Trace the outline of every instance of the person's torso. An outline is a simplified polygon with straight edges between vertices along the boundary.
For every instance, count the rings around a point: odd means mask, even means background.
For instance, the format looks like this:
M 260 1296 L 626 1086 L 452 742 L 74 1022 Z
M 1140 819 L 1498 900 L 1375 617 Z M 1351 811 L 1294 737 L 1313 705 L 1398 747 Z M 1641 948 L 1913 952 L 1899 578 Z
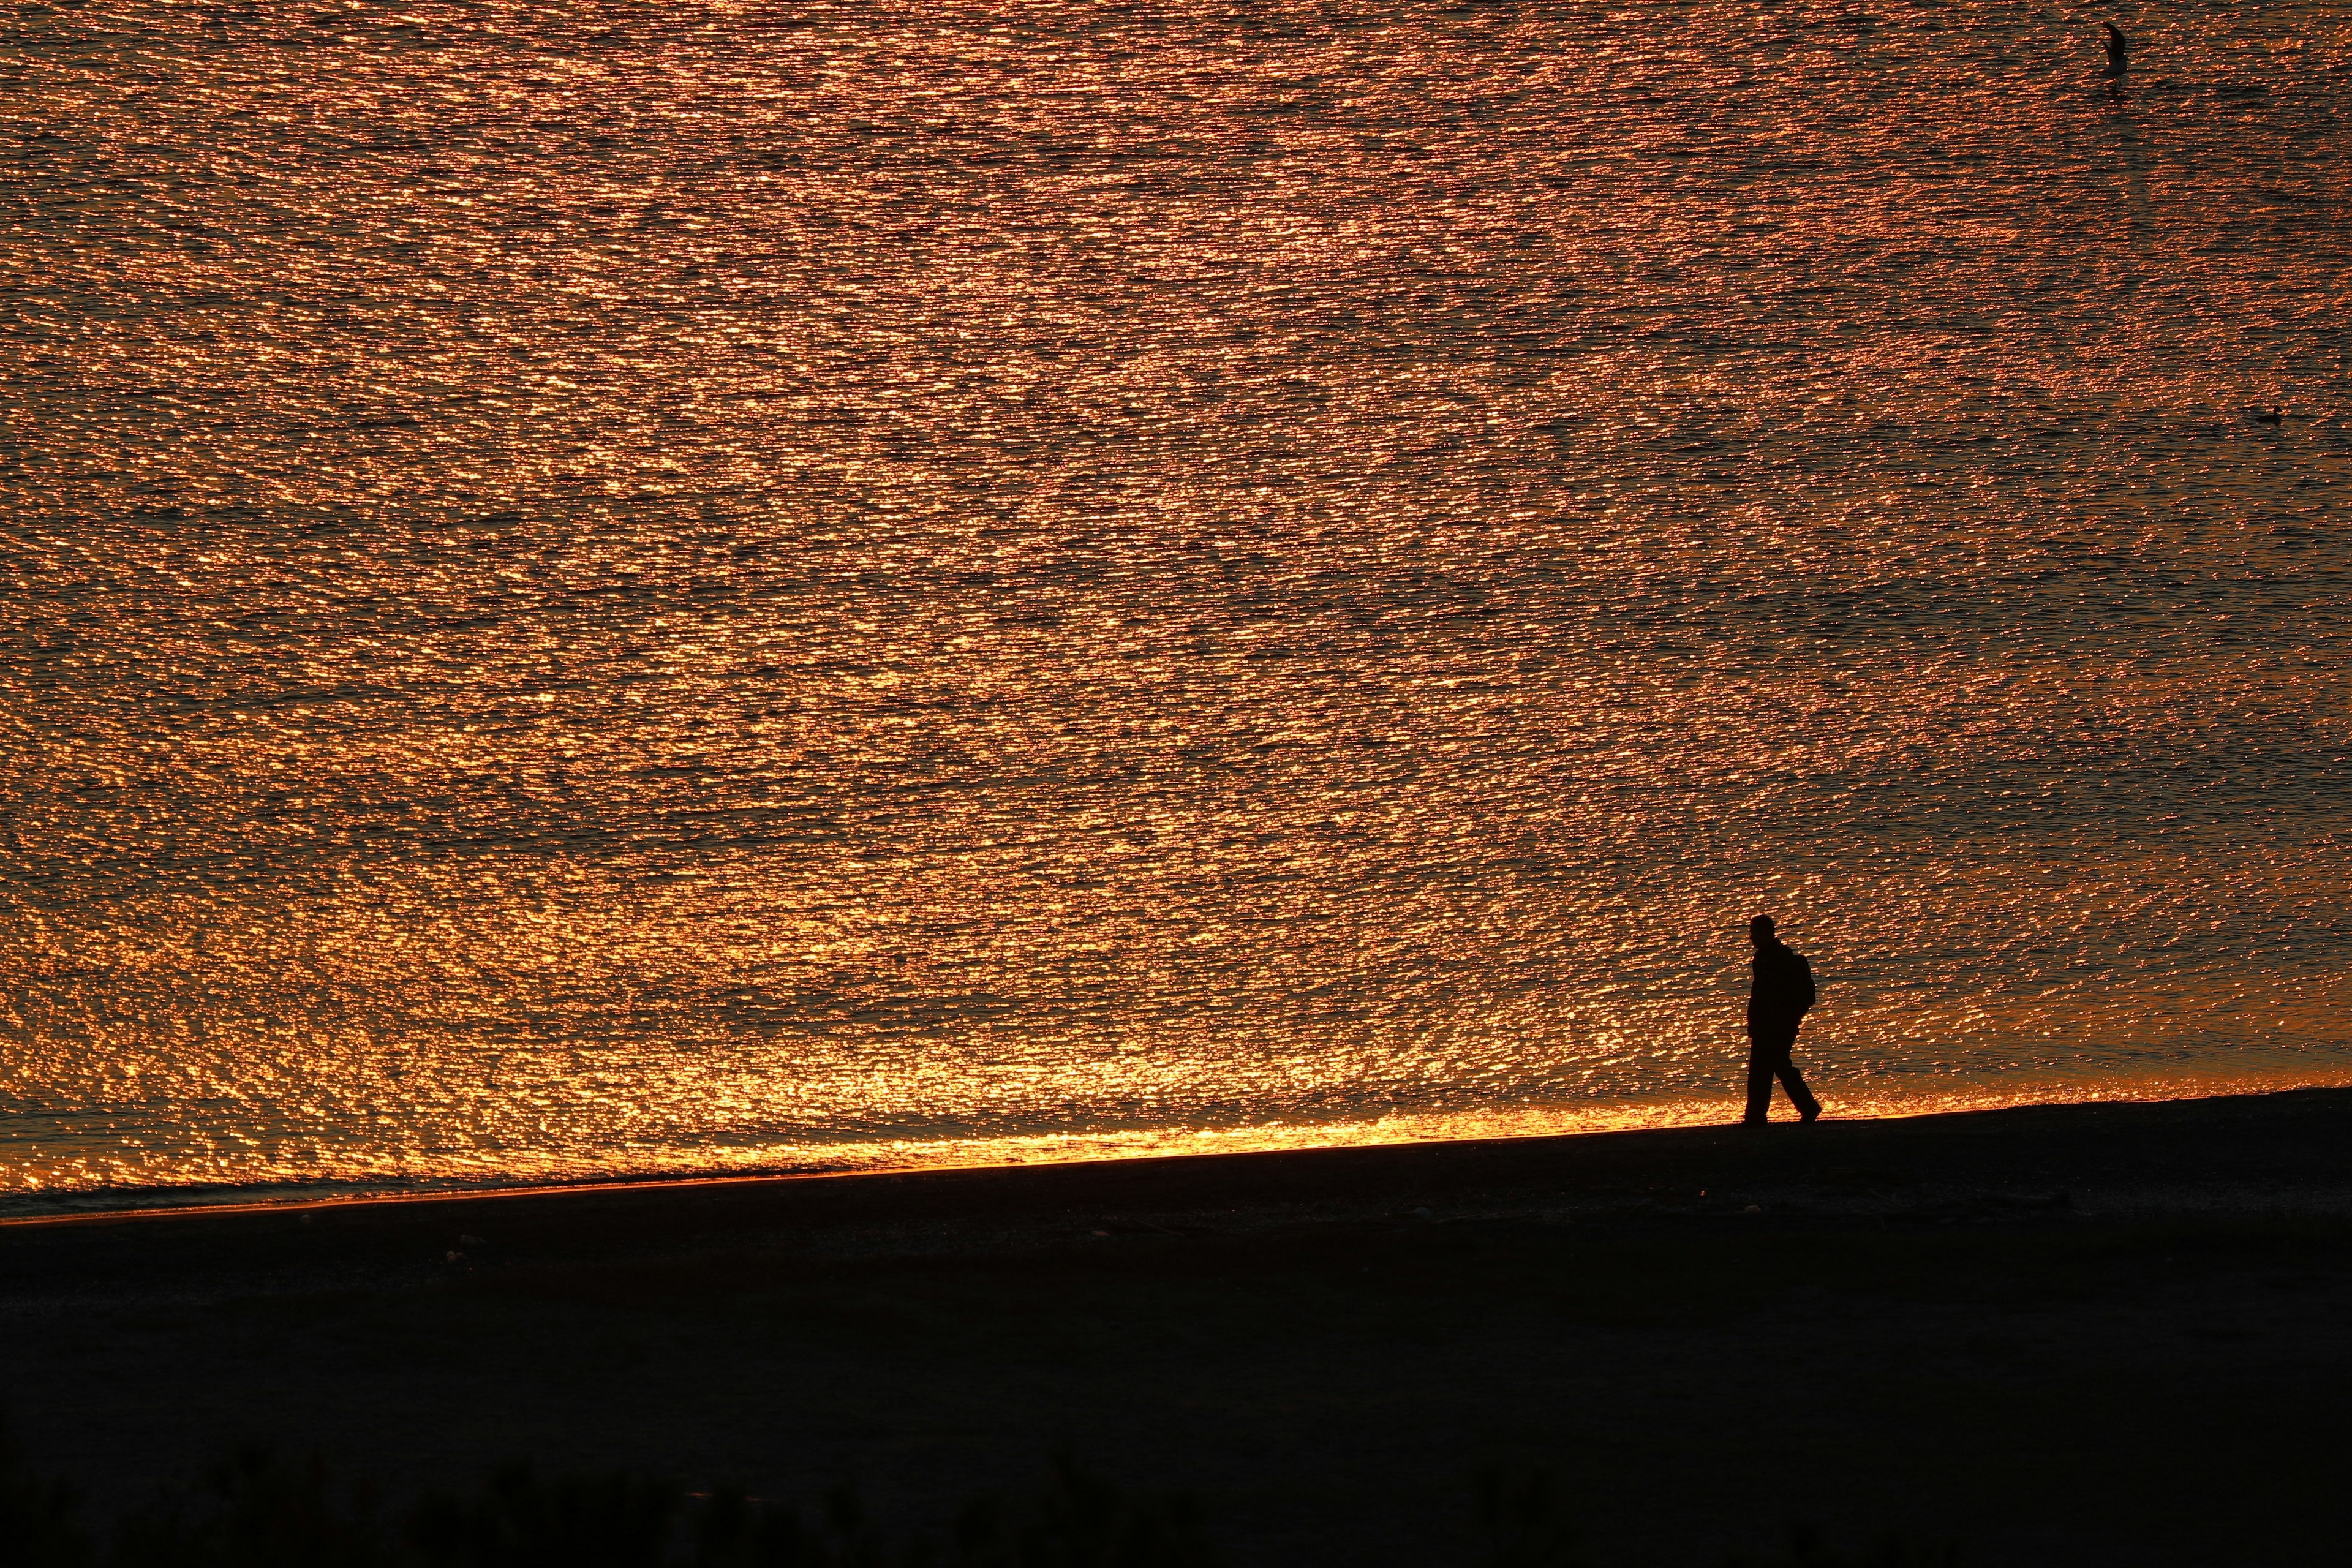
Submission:
M 1752 979 L 1749 1004 L 1750 1015 L 1782 1015 L 1801 1013 L 1811 1006 L 1815 999 L 1814 987 L 1807 960 L 1785 945 L 1776 942 L 1759 948 L 1751 962 Z

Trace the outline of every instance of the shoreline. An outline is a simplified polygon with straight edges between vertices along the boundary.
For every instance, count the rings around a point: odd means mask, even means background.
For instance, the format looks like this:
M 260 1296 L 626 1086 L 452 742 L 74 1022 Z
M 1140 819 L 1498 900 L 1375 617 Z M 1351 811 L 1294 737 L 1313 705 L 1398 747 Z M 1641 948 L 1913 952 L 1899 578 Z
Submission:
M 923 1251 L 954 1250 L 963 1237 L 1087 1234 L 1099 1219 L 1181 1215 L 1190 1226 L 1241 1226 L 1301 1215 L 1357 1216 L 1466 1206 L 1620 1217 L 1699 1202 L 1697 1193 L 1743 1193 L 1782 1220 L 1877 1221 L 1961 1197 L 1999 1204 L 2063 1202 L 2077 1213 L 2273 1205 L 2352 1208 L 2352 1165 L 2335 1130 L 2352 1125 L 2352 1089 L 2321 1088 L 2184 1100 L 2068 1102 L 1753 1129 L 1725 1125 L 891 1171 L 704 1176 L 0 1218 L 0 1264 L 40 1261 L 47 1275 L 272 1271 L 534 1258 L 616 1258 L 782 1242 L 862 1253 L 901 1244 Z
M 1736 1123 L 1738 1102 L 1729 1099 L 1702 1103 L 1662 1102 L 1655 1120 L 1601 1113 L 1537 1130 L 1370 1137 L 1344 1135 L 1368 1124 L 1344 1121 L 1328 1128 L 1235 1128 L 1191 1132 L 1188 1137 L 1241 1145 L 1188 1149 L 1153 1148 L 1035 1158 L 944 1160 L 889 1164 L 835 1164 L 806 1168 L 673 1169 L 565 1178 L 472 1182 L 426 1177 L 427 1184 L 404 1190 L 346 1179 L 89 1188 L 29 1188 L 0 1197 L 0 1235 L 13 1229 L 344 1209 L 394 1205 L 430 1205 L 774 1184 L 863 1182 L 894 1178 L 944 1178 L 992 1173 L 1337 1154 L 1343 1152 L 1565 1142 L 1582 1139 L 1722 1130 Z M 2352 1080 L 2324 1076 L 2272 1086 L 2260 1076 L 2150 1079 L 2145 1092 L 2027 1097 L 1987 1104 L 1978 1096 L 1891 1103 L 1824 1119 L 1839 1126 L 1875 1125 L 2059 1109 L 2233 1101 L 2305 1092 L 2352 1091 Z M 1441 1125 L 1485 1119 L 1449 1115 L 1433 1119 Z M 992 1139 L 979 1143 L 984 1149 L 1019 1140 Z

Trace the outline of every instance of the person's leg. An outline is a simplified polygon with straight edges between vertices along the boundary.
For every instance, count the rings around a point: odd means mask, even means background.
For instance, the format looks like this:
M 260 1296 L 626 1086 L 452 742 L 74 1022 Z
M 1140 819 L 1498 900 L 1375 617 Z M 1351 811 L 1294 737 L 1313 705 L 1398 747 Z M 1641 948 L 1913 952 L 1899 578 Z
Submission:
M 1820 1102 L 1810 1093 L 1800 1073 L 1790 1058 L 1784 1055 L 1777 1065 L 1777 1076 L 1803 1120 L 1810 1121 L 1818 1117 L 1821 1111 Z
M 1822 1109 L 1817 1100 L 1811 1095 L 1793 1062 L 1792 1051 L 1796 1029 L 1792 1025 L 1783 1040 L 1774 1068 L 1780 1082 L 1803 1120 L 1809 1121 L 1818 1117 Z
M 1751 1026 L 1745 1123 L 1760 1124 L 1767 1121 L 1775 1068 L 1774 1056 L 1766 1038 Z

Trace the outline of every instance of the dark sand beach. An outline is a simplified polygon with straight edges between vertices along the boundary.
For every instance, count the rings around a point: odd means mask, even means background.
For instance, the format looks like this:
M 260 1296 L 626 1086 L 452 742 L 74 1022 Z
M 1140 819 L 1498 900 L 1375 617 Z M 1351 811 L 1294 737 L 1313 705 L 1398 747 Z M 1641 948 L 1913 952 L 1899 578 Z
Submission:
M 887 1519 L 929 1525 L 975 1491 L 1028 1484 L 1059 1445 L 1117 1480 L 1193 1494 L 1232 1563 L 1425 1563 L 1461 1561 L 1476 1472 L 1494 1464 L 1555 1475 L 1596 1563 L 1704 1563 L 1773 1550 L 1799 1520 L 1857 1543 L 1889 1531 L 1982 1563 L 2304 1563 L 2335 1555 L 2352 1370 L 2352 1089 L 2193 1100 L 2068 1106 L 1749 1131 L 1726 1128 L 880 1176 L 718 1182 L 0 1226 L 11 1425 L 37 1466 L 74 1479 L 101 1506 L 131 1501 L 250 1436 L 407 1489 L 466 1484 L 509 1456 L 559 1469 L 621 1468 L 791 1499 L 852 1479 Z

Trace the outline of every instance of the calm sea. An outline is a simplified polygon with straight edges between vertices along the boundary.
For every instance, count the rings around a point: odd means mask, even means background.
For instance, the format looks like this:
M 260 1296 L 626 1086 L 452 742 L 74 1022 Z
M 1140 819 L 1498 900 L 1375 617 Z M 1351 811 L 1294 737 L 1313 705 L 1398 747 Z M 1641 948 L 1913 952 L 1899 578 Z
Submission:
M 2351 18 L 2339 4 L 2181 4 L 2123 14 L 2135 64 L 2111 89 L 2094 11 L 2010 3 L 1597 5 L 81 4 L 21 6 L 0 45 L 0 1207 L 698 1172 L 970 1163 L 1714 1120 L 1734 1113 L 1748 916 L 1769 910 L 1826 982 L 1801 1054 L 1834 1114 L 2352 1079 L 2352 712 Z

